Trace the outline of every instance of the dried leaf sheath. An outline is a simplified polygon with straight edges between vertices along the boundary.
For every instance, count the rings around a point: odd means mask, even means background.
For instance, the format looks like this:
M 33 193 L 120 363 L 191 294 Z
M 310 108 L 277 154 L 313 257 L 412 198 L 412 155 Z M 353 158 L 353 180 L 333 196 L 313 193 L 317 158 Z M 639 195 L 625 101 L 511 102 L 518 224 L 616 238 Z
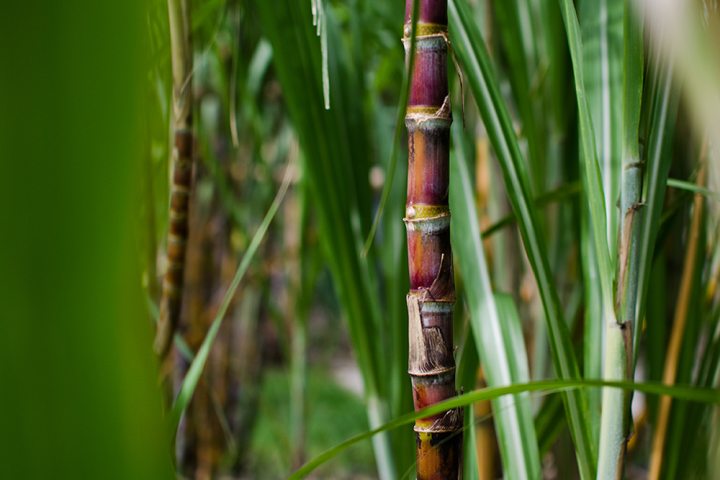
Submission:
M 453 313 L 455 295 L 450 238 L 449 183 L 449 135 L 452 119 L 447 80 L 447 0 L 420 0 L 415 57 L 406 120 L 409 140 L 409 162 L 406 219 L 411 292 L 407 295 L 409 326 L 409 373 L 412 379 L 413 397 L 416 410 L 455 396 L 455 363 L 453 355 Z M 418 479 L 457 479 L 460 475 L 462 452 L 462 409 L 455 409 L 418 420 L 415 425 Z M 413 1 L 407 0 L 404 42 L 407 59 L 410 53 L 412 24 L 411 17 Z
M 159 320 L 154 345 L 155 352 L 162 359 L 168 354 L 179 319 L 181 305 L 186 246 L 188 235 L 188 201 L 190 192 L 192 171 L 192 88 L 190 77 L 192 70 L 192 46 L 190 34 L 189 7 L 189 0 L 168 0 L 171 39 L 175 132 L 175 141 L 172 157 L 172 178 L 167 251 L 167 270 L 164 278 Z

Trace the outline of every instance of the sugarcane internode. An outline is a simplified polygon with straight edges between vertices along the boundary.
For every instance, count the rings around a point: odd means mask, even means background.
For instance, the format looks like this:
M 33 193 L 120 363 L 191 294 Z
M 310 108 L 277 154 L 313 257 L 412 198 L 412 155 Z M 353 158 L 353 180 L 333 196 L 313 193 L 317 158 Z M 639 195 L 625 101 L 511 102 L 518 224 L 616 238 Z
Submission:
M 450 241 L 449 180 L 449 135 L 452 118 L 447 79 L 447 0 L 420 0 L 416 31 L 415 54 L 406 119 L 409 147 L 408 187 L 405 222 L 407 234 L 411 290 L 407 296 L 409 323 L 409 372 L 411 376 L 415 409 L 419 409 L 455 396 L 455 363 L 453 353 L 453 313 L 455 298 L 452 252 Z M 453 409 L 415 421 L 418 479 L 457 479 L 461 474 L 463 409 Z M 406 59 L 410 58 L 413 0 L 407 0 L 404 36 Z

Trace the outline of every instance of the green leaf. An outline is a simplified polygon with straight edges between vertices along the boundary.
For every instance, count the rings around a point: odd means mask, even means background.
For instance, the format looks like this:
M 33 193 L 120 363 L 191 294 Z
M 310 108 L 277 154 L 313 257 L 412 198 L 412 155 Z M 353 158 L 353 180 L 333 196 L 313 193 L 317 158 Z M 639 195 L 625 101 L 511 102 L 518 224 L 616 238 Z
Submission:
M 603 357 L 602 344 L 603 330 L 602 303 L 597 260 L 597 254 L 593 238 L 593 229 L 590 219 L 589 207 L 584 201 L 580 205 L 581 228 L 580 233 L 580 248 L 582 260 L 582 265 L 584 304 L 583 357 L 583 366 L 584 378 L 602 379 L 602 361 Z M 592 437 L 595 442 L 599 441 L 600 425 L 600 416 L 602 409 L 602 392 L 598 390 L 590 390 L 588 394 L 589 421 Z M 583 184 L 587 180 L 583 176 Z
M 451 225 L 451 237 L 453 241 L 453 252 L 462 275 L 465 287 L 464 291 L 468 306 L 472 331 L 489 386 L 502 386 L 529 380 L 527 358 L 518 316 L 511 298 L 504 296 L 494 297 L 484 253 L 474 198 L 474 190 L 469 180 L 475 176 L 469 174 L 468 159 L 472 157 L 466 153 L 459 124 L 452 127 L 456 155 L 451 156 L 450 173 L 450 207 L 453 214 Z M 523 478 L 532 479 L 541 477 L 541 466 L 536 442 L 529 395 L 501 397 L 493 401 L 498 439 L 503 462 L 503 470 L 508 478 L 519 479 Z
M 368 439 L 377 434 L 413 422 L 417 419 L 443 412 L 449 409 L 469 405 L 481 401 L 494 399 L 504 395 L 512 395 L 528 392 L 561 389 L 565 391 L 586 387 L 610 387 L 643 392 L 647 394 L 671 396 L 680 399 L 720 405 L 720 391 L 710 388 L 702 388 L 676 385 L 668 386 L 659 383 L 609 382 L 598 380 L 548 380 L 501 387 L 492 387 L 473 391 L 457 397 L 438 403 L 415 412 L 411 412 L 377 428 L 351 438 L 331 449 L 305 464 L 292 475 L 288 480 L 298 480 L 305 477 L 316 468 L 361 441 Z
M 598 0 L 580 3 L 578 15 L 582 34 L 582 63 L 585 95 L 593 129 L 597 157 L 601 172 L 605 201 L 604 212 L 607 229 L 606 245 L 609 250 L 610 261 L 614 263 L 617 256 L 617 238 L 619 214 L 616 203 L 620 196 L 621 174 L 621 144 L 623 128 L 622 108 L 623 98 L 623 6 L 624 0 Z
M 718 193 L 693 183 L 681 180 L 675 179 L 667 179 L 667 185 L 676 188 L 701 194 L 702 195 L 717 202 L 720 202 L 720 193 Z
M 457 382 L 460 388 L 468 387 L 476 385 L 479 362 L 478 353 L 475 344 L 470 325 L 467 326 L 461 348 L 458 353 Z M 477 454 L 475 424 L 476 419 L 473 406 L 470 405 L 465 407 L 464 428 L 464 451 L 463 478 L 470 480 L 478 480 L 478 458 Z M 464 307 L 456 305 L 456 320 L 459 316 L 458 310 L 464 312 Z
M 537 436 L 538 448 L 541 456 L 544 456 L 550 449 L 560 433 L 567 425 L 563 409 L 562 396 L 555 394 L 547 397 L 536 416 L 535 421 L 535 425 Z M 588 389 L 592 391 L 598 389 Z
M 608 242 L 605 199 L 603 191 L 603 182 L 599 167 L 596 153 L 594 129 L 585 89 L 585 85 L 582 52 L 582 40 L 578 21 L 573 3 L 569 0 L 559 0 L 567 35 L 568 42 L 571 55 L 577 100 L 581 151 L 585 166 L 586 185 L 595 241 L 602 291 L 603 308 L 606 316 L 614 315 L 612 282 L 614 275 L 608 249 Z
M 528 258 L 536 278 L 545 313 L 554 365 L 558 377 L 564 379 L 576 379 L 581 377 L 547 257 L 547 251 L 539 225 L 538 215 L 535 209 L 526 167 L 520 152 L 514 130 L 506 107 L 503 101 L 484 43 L 476 26 L 472 21 L 466 0 L 450 0 L 449 7 L 452 38 L 459 58 L 468 77 L 468 83 L 477 104 L 495 152 L 502 168 L 509 199 L 518 218 L 520 231 Z M 567 412 L 579 463 L 587 479 L 595 475 L 595 448 L 589 435 L 587 401 L 582 391 L 564 392 Z
M 542 208 L 556 202 L 564 201 L 569 199 L 580 193 L 582 190 L 580 182 L 575 181 L 561 186 L 551 191 L 543 193 L 535 197 L 534 201 L 535 205 L 538 209 Z M 505 227 L 511 225 L 517 221 L 516 215 L 511 212 L 485 229 L 481 233 L 484 239 L 496 233 Z

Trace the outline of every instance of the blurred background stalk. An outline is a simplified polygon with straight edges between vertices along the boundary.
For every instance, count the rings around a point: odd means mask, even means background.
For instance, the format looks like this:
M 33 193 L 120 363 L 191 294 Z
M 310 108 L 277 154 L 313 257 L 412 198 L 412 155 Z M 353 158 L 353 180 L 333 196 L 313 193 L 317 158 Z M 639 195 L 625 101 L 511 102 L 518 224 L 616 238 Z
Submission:
M 171 194 L 168 227 L 166 272 L 164 277 L 154 349 L 159 358 L 163 361 L 169 351 L 179 320 L 182 301 L 186 251 L 188 239 L 188 209 L 191 190 L 193 169 L 193 125 L 192 121 L 193 103 L 192 87 L 193 51 L 191 32 L 191 11 L 190 0 L 168 0 L 169 22 L 173 80 L 174 147 L 172 151 L 171 182 Z

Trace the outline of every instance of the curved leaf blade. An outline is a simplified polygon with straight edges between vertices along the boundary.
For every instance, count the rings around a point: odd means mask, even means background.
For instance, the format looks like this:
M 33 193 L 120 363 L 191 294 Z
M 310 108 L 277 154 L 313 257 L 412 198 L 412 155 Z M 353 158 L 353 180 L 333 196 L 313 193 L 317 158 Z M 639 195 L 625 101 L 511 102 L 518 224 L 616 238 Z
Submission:
M 416 412 L 411 412 L 377 428 L 353 437 L 322 454 L 304 465 L 293 474 L 288 480 L 298 480 L 305 477 L 316 468 L 325 463 L 352 446 L 377 434 L 413 422 L 418 419 L 442 412 L 452 408 L 463 407 L 484 400 L 491 400 L 504 395 L 511 395 L 537 391 L 558 390 L 570 391 L 590 387 L 607 387 L 638 391 L 648 394 L 657 395 L 668 395 L 672 398 L 720 405 L 720 390 L 677 385 L 669 386 L 660 383 L 608 382 L 600 380 L 547 380 L 500 387 L 493 387 L 477 390 L 430 406 Z

